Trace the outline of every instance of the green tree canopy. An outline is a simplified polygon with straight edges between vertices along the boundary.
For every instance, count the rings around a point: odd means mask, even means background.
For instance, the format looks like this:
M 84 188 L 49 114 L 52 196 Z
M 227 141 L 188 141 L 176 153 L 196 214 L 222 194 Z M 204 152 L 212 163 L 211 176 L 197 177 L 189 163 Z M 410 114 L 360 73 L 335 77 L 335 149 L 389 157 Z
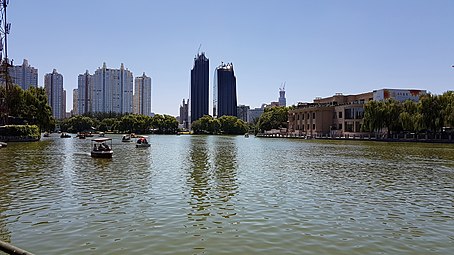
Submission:
M 151 122 L 151 126 L 156 130 L 156 133 L 167 134 L 174 134 L 177 132 L 178 128 L 178 122 L 175 117 L 168 115 L 164 114 L 164 115 L 157 114 L 152 118 Z
M 219 133 L 220 125 L 220 123 L 218 119 L 216 119 L 209 115 L 205 115 L 192 123 L 192 129 L 195 134 L 215 134 Z
M 67 119 L 63 120 L 61 124 L 61 130 L 67 132 L 74 133 L 87 131 L 92 130 L 92 128 L 96 126 L 96 120 L 86 116 L 78 115 Z
M 233 116 L 223 116 L 219 118 L 218 118 L 220 126 L 220 132 L 224 134 L 235 134 L 233 135 L 245 134 L 248 130 L 248 125 L 243 121 Z
M 55 127 L 55 121 L 52 116 L 52 111 L 47 101 L 47 96 L 44 88 L 31 87 L 25 91 L 17 85 L 12 85 L 7 91 L 5 86 L 0 86 L 0 94 L 5 95 L 5 100 L 4 104 L 7 110 L 3 111 L 1 117 L 5 120 L 10 116 L 23 120 L 24 124 L 35 124 L 42 130 L 53 130 Z
M 450 91 L 440 95 L 436 95 L 428 94 L 421 96 L 419 101 L 415 102 L 408 100 L 404 102 L 399 102 L 394 100 L 378 101 L 369 101 L 365 106 L 365 112 L 363 122 L 363 131 L 370 131 L 381 132 L 384 127 L 389 132 L 397 132 L 402 131 L 419 132 L 423 131 L 436 132 L 442 131 L 443 127 L 454 127 L 454 93 Z
M 112 130 L 112 129 L 114 125 L 117 120 L 116 118 L 105 118 L 100 121 L 98 126 L 97 129 L 98 130 L 103 132 L 107 131 Z
M 446 123 L 446 126 L 453 127 L 454 127 L 454 92 L 452 91 L 448 91 L 442 95 L 442 99 L 444 103 L 444 119 Z
M 113 129 L 121 132 L 134 133 L 144 134 L 149 133 L 149 131 L 151 124 L 151 118 L 148 116 L 136 114 L 127 114 L 129 115 L 125 115 L 113 124 Z
M 275 107 L 267 108 L 266 107 L 264 112 L 260 117 L 257 124 L 259 129 L 263 132 L 263 131 L 267 130 L 285 128 L 289 125 L 287 124 L 288 118 L 288 108 L 286 107 L 282 107 L 275 106 Z
M 420 114 L 421 112 L 422 118 L 422 123 L 425 129 L 435 132 L 440 131 L 444 124 L 444 111 L 442 101 L 440 96 L 435 96 L 431 94 L 428 94 L 421 97 L 418 103 L 418 110 Z
M 379 132 L 384 126 L 384 103 L 381 101 L 377 101 L 373 100 L 366 103 L 364 110 L 363 129 L 366 131 L 375 132 Z

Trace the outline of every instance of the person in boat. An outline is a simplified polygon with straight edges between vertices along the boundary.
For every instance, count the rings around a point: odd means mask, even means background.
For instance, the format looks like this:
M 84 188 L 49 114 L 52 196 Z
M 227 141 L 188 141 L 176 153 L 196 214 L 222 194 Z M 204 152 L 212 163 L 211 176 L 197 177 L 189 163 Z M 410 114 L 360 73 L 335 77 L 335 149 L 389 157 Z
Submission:
M 99 150 L 98 149 L 96 145 L 95 143 L 93 149 L 95 151 Z
M 138 139 L 137 143 L 140 144 L 147 144 L 148 143 L 146 139 L 147 138 L 141 137 L 143 138 Z
M 110 150 L 109 146 L 105 143 L 103 142 L 102 144 L 101 142 L 100 149 L 106 151 Z

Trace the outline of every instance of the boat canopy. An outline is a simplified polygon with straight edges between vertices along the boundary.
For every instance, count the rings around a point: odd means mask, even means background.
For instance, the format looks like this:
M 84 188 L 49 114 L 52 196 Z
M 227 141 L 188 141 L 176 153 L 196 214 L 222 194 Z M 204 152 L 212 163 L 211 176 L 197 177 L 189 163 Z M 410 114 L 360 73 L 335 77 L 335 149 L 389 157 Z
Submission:
M 92 141 L 97 142 L 106 142 L 104 141 L 112 140 L 112 138 L 108 138 L 104 137 L 105 138 L 98 138 L 92 139 Z

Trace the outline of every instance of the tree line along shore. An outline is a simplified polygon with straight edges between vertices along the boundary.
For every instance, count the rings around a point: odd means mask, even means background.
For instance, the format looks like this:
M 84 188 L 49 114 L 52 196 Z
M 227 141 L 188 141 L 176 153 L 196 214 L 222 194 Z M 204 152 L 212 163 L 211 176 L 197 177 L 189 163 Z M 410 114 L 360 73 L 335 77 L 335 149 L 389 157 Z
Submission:
M 54 131 L 57 126 L 63 132 L 75 133 L 88 131 L 147 134 L 151 133 L 164 134 L 175 134 L 182 130 L 178 128 L 178 121 L 174 116 L 157 114 L 153 117 L 136 114 L 100 113 L 91 113 L 83 115 L 78 115 L 62 120 L 55 120 L 52 116 L 52 111 L 47 101 L 47 97 L 44 88 L 30 87 L 27 91 L 15 85 L 8 89 L 0 85 L 0 92 L 4 99 L 1 105 L 0 125 L 4 127 L 0 128 L 0 136 L 15 136 L 36 137 L 37 133 Z M 391 99 L 380 101 L 369 101 L 364 106 L 364 117 L 362 121 L 361 131 L 380 136 L 386 135 L 387 138 L 398 137 L 403 134 L 438 134 L 450 132 L 454 124 L 454 92 L 449 91 L 439 95 L 426 94 L 420 97 L 419 102 L 407 101 L 401 102 Z M 265 109 L 264 113 L 253 123 L 247 123 L 234 116 L 223 116 L 219 118 L 214 118 L 210 115 L 206 115 L 192 123 L 191 130 L 193 134 L 232 134 L 236 135 L 247 133 L 263 134 L 270 130 L 286 130 L 288 126 L 288 113 L 296 106 L 282 107 L 275 106 Z M 19 125 L 16 129 L 11 127 L 5 128 L 7 124 Z M 36 127 L 23 128 L 23 125 L 31 125 Z

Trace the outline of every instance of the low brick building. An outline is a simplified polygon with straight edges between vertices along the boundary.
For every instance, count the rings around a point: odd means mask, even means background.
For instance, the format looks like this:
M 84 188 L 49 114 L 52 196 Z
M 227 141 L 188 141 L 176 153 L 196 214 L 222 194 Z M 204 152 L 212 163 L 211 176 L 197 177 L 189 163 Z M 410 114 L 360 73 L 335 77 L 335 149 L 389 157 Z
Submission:
M 419 100 L 419 96 L 425 94 L 426 90 L 382 89 L 355 95 L 345 95 L 338 93 L 331 97 L 314 99 L 313 103 L 299 103 L 295 109 L 289 111 L 288 124 L 288 134 L 299 136 L 334 136 L 357 135 L 361 135 L 361 128 L 363 124 L 364 110 L 364 106 L 368 101 L 375 100 L 385 100 L 391 98 L 399 101 L 412 100 Z M 381 93 L 385 95 L 380 97 Z

